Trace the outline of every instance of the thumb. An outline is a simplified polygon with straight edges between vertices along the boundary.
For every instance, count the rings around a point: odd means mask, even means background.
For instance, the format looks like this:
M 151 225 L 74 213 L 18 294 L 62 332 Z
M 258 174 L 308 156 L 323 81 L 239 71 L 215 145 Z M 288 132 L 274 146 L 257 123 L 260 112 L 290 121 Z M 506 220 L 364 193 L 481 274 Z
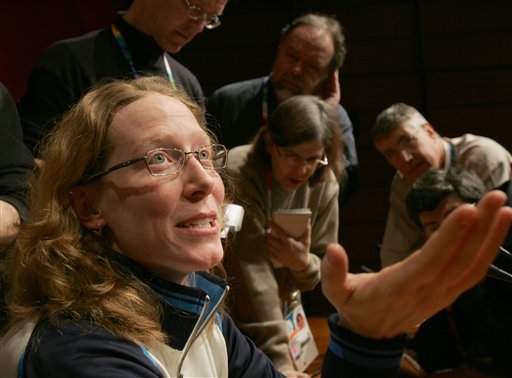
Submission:
M 348 257 L 344 249 L 341 245 L 334 243 L 327 245 L 326 253 L 322 261 L 321 270 L 321 274 L 322 290 L 324 294 L 334 307 L 338 310 L 345 301 L 347 294 L 346 285 L 346 281 L 348 273 Z

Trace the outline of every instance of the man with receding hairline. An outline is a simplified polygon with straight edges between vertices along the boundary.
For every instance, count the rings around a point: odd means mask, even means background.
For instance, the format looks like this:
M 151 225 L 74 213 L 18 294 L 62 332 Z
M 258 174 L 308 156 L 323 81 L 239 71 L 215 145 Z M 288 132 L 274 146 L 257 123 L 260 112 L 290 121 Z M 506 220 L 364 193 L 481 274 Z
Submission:
M 220 141 L 229 148 L 250 143 L 257 131 L 267 120 L 272 111 L 285 99 L 298 94 L 310 94 L 318 96 L 335 108 L 337 121 L 342 130 L 344 142 L 344 157 L 345 175 L 340 189 L 340 203 L 345 202 L 358 187 L 358 162 L 352 124 L 345 109 L 340 104 L 340 94 L 339 71 L 344 61 L 347 52 L 342 25 L 332 16 L 309 13 L 296 18 L 282 29 L 279 43 L 270 75 L 230 84 L 218 89 L 208 98 L 207 109 L 213 116 L 209 126 L 217 135 Z

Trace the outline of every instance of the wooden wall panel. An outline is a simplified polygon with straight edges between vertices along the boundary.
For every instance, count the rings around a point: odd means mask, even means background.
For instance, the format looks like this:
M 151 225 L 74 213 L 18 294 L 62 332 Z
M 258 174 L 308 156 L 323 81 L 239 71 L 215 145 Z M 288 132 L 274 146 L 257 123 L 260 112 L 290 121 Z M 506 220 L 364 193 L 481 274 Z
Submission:
M 24 90 L 29 73 L 40 55 L 54 42 L 61 39 L 77 36 L 109 24 L 114 16 L 118 9 L 123 9 L 126 0 L 22 0 L 16 1 L 0 0 L 0 78 L 16 99 L 20 98 Z
M 434 108 L 441 107 L 451 107 L 465 105 L 483 106 L 493 104 L 508 103 L 512 103 L 512 71 L 507 68 L 491 70 L 487 69 L 475 70 L 465 70 L 434 72 L 427 74 L 427 94 L 430 106 Z
M 346 62 L 342 69 L 342 77 L 348 77 L 362 75 L 367 75 L 398 73 L 408 72 L 419 69 L 419 58 L 416 43 L 414 39 L 408 36 L 398 38 L 364 39 L 349 42 L 348 51 Z
M 512 151 L 512 140 L 511 123 L 510 119 L 511 115 L 511 105 L 504 103 L 502 104 L 490 105 L 486 106 L 482 105 L 475 107 L 470 106 L 441 108 L 432 110 L 430 119 L 435 128 L 444 135 L 451 136 L 457 136 L 466 133 L 471 133 L 479 135 L 483 135 L 498 141 L 509 150 Z
M 399 101 L 406 99 L 411 102 L 415 103 L 419 103 L 421 98 L 421 93 L 418 88 L 419 84 L 417 75 L 413 73 L 391 73 L 371 76 L 366 75 L 348 76 L 341 79 L 343 84 L 342 91 L 344 95 L 344 104 L 350 109 L 357 109 L 357 111 L 372 110 L 381 110 L 393 103 Z
M 432 33 L 452 33 L 495 30 L 511 30 L 512 3 L 508 0 L 466 0 L 462 1 L 454 0 L 422 0 L 417 2 L 419 6 L 423 21 L 421 24 L 422 29 L 425 34 Z
M 239 81 L 266 75 L 270 72 L 272 64 L 272 59 L 267 52 L 270 48 L 253 48 L 247 46 L 236 49 L 219 51 L 215 49 L 210 50 L 207 59 L 204 55 L 204 52 L 196 51 L 192 51 L 187 53 L 188 62 L 187 67 L 196 74 L 201 82 L 205 95 L 209 95 L 215 90 L 228 83 Z M 232 55 L 228 62 L 235 62 L 227 64 L 224 58 L 228 55 Z M 210 79 L 201 81 L 201 76 Z M 233 69 L 234 64 L 237 69 Z M 248 72 L 251 76 L 246 76 Z M 242 71 L 241 67 L 245 68 Z
M 425 62 L 425 66 L 427 70 L 453 70 L 477 68 L 484 69 L 491 69 L 494 67 L 506 67 L 512 65 L 512 54 L 510 53 L 512 37 L 512 31 L 508 30 L 497 31 L 493 30 L 492 31 L 472 32 L 465 33 L 428 35 L 423 39 Z
M 381 222 L 387 213 L 387 199 L 389 195 L 389 185 L 384 185 L 380 186 L 367 186 L 362 190 L 354 195 L 351 201 L 345 205 L 340 214 L 341 221 L 347 225 L 349 224 L 360 225 L 367 223 L 372 223 Z M 371 211 L 360 211 L 363 209 L 371 209 Z

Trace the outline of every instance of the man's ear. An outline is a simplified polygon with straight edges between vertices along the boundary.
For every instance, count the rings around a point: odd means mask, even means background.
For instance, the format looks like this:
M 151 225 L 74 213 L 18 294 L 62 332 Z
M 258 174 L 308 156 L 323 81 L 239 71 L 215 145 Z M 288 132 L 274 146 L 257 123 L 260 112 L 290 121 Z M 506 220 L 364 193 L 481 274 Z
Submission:
M 89 229 L 98 230 L 104 227 L 106 223 L 102 215 L 100 210 L 96 208 L 93 200 L 94 196 L 92 189 L 85 187 L 79 186 L 71 189 L 69 193 L 71 204 L 81 224 Z
M 422 128 L 426 131 L 429 136 L 436 136 L 437 134 L 437 133 L 433 127 L 429 122 L 425 122 L 422 126 Z
M 273 142 L 270 134 L 266 129 L 263 133 L 263 135 L 265 146 L 266 151 L 270 154 L 271 153 L 271 149 L 273 145 Z

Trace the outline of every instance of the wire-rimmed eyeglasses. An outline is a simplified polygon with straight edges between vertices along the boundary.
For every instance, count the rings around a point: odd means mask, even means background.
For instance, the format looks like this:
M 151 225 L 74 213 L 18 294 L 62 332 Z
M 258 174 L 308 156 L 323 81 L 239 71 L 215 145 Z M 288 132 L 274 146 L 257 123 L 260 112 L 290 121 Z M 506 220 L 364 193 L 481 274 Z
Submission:
M 184 1 L 188 8 L 188 15 L 190 19 L 206 21 L 205 27 L 208 29 L 212 29 L 216 28 L 221 25 L 221 21 L 218 15 L 213 16 L 209 16 L 201 7 L 191 4 L 189 0 L 184 0 Z
M 306 166 L 307 169 L 315 169 L 320 166 L 324 166 L 328 165 L 328 160 L 326 155 L 323 156 L 322 159 L 315 158 L 309 159 L 303 159 L 295 154 L 291 154 L 287 152 L 281 150 L 279 146 L 275 145 L 277 151 L 279 155 L 287 165 L 291 166 L 298 167 Z
M 226 167 L 228 151 L 224 145 L 218 144 L 210 144 L 212 145 L 203 146 L 193 151 L 186 151 L 176 148 L 158 148 L 147 151 L 144 156 L 128 160 L 124 162 L 117 164 L 102 172 L 84 177 L 80 182 L 84 184 L 97 180 L 116 170 L 129 166 L 141 161 L 144 161 L 147 168 L 151 175 L 156 176 L 166 176 L 180 173 L 185 166 L 187 155 L 194 153 L 195 157 L 206 170 L 217 170 Z
M 417 135 L 422 128 L 423 130 L 424 124 L 423 124 L 418 127 L 411 133 L 407 133 L 401 136 L 397 143 L 397 147 L 394 149 L 390 149 L 383 152 L 383 154 L 388 160 L 392 161 L 397 160 L 402 152 L 407 152 L 409 155 L 418 145 L 418 139 Z

